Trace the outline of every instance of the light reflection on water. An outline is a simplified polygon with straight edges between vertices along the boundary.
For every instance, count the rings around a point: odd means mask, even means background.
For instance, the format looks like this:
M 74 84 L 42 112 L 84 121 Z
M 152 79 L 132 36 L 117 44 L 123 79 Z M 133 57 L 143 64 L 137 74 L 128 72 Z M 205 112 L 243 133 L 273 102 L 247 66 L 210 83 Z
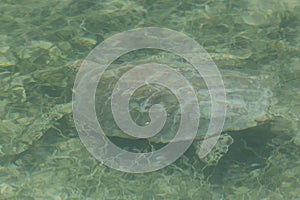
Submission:
M 63 1 L 3 0 L 0 7 L 0 76 L 1 80 L 0 93 L 0 179 L 0 199 L 70 199 L 74 198 L 85 199 L 261 199 L 297 199 L 300 195 L 298 189 L 300 181 L 299 158 L 299 143 L 297 139 L 300 133 L 300 103 L 299 82 L 300 60 L 299 56 L 300 2 L 296 0 L 239 1 L 235 0 L 219 1 L 184 1 L 180 2 L 166 1 L 92 1 L 68 0 Z M 113 34 L 134 28 L 152 26 L 164 27 L 184 32 L 202 45 L 214 58 L 219 68 L 239 71 L 262 77 L 265 84 L 273 90 L 275 106 L 270 108 L 270 119 L 265 124 L 246 130 L 228 132 L 235 139 L 226 155 L 214 166 L 205 167 L 195 154 L 195 150 L 192 146 L 182 157 L 173 164 L 161 170 L 145 174 L 127 174 L 110 169 L 95 160 L 86 150 L 80 141 L 75 130 L 71 114 L 66 113 L 47 122 L 34 129 L 31 134 L 34 139 L 26 137 L 26 132 L 33 123 L 57 104 L 68 103 L 71 99 L 72 89 L 77 65 L 70 64 L 84 58 L 96 45 Z M 142 147 L 159 148 L 161 144 L 151 144 Z M 130 141 L 124 139 L 124 143 L 131 145 Z M 16 154 L 21 147 L 26 149 Z

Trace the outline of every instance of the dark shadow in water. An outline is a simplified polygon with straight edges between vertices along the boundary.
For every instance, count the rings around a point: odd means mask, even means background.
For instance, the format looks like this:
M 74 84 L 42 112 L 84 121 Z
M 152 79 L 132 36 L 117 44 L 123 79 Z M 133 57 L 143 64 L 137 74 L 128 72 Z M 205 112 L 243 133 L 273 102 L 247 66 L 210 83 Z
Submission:
M 229 151 L 227 153 L 219 162 L 216 166 L 207 167 L 204 171 L 208 181 L 215 184 L 224 184 L 230 182 L 238 186 L 240 181 L 254 177 L 266 167 L 266 162 L 272 151 L 272 148 L 268 145 L 271 141 L 274 136 L 270 130 L 270 126 L 266 125 L 262 125 L 257 127 L 241 131 L 232 132 L 228 133 L 234 138 L 234 143 L 229 147 Z

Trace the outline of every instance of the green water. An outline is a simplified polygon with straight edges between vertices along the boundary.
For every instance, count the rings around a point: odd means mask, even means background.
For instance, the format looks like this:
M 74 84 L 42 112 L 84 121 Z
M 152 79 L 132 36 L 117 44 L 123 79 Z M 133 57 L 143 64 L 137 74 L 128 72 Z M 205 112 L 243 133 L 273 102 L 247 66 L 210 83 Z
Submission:
M 300 0 L 201 0 L 195 1 L 147 0 L 116 0 L 112 1 L 92 0 L 63 0 L 59 1 L 19 0 L 0 0 L 0 171 L 0 199 L 143 199 L 147 200 L 168 199 L 300 199 L 300 153 Z M 148 173 L 133 174 L 114 170 L 104 165 L 92 156 L 81 142 L 75 128 L 70 106 L 75 76 L 81 62 L 94 47 L 113 35 L 127 30 L 149 26 L 167 28 L 184 33 L 198 42 L 209 53 L 220 70 L 230 70 L 246 74 L 254 80 L 259 80 L 273 92 L 265 118 L 256 122 L 250 117 L 253 123 L 244 128 L 232 125 L 226 133 L 232 137 L 234 142 L 215 165 L 208 165 L 196 155 L 197 141 L 174 163 L 160 170 Z M 146 140 L 134 141 L 120 137 L 119 133 L 111 133 L 111 139 L 115 144 L 135 152 L 149 151 L 165 145 Z M 147 60 L 147 56 L 156 56 L 162 59 L 179 59 L 162 55 L 156 52 L 141 51 L 116 61 L 114 65 L 129 63 L 138 57 Z M 139 109 L 133 109 L 132 115 L 137 118 L 137 123 L 144 124 L 149 119 L 147 114 L 139 118 Z M 115 129 L 109 114 L 104 117 L 108 131 Z M 109 78 L 102 81 L 109 85 L 113 82 Z

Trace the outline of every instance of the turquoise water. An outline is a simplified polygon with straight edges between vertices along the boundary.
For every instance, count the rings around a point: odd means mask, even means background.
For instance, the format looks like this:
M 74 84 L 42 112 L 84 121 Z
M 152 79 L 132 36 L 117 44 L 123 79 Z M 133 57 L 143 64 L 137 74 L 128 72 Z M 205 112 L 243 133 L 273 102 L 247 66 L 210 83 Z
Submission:
M 0 199 L 177 199 L 300 199 L 300 165 L 299 161 L 300 139 L 300 30 L 300 0 L 240 1 L 236 0 L 164 1 L 126 1 L 73 0 L 53 1 L 21 0 L 0 0 L 0 154 Z M 212 165 L 209 159 L 201 159 L 197 156 L 198 148 L 203 138 L 197 138 L 193 144 L 180 158 L 170 165 L 159 170 L 147 173 L 128 173 L 109 168 L 92 156 L 81 142 L 74 124 L 71 107 L 72 93 L 75 77 L 81 63 L 93 48 L 115 34 L 131 29 L 145 27 L 155 27 L 168 28 L 185 34 L 199 43 L 209 53 L 221 72 L 229 70 L 229 78 L 236 73 L 240 73 L 253 83 L 252 87 L 240 77 L 228 82 L 228 91 L 241 91 L 241 100 L 236 102 L 237 110 L 233 106 L 232 113 L 241 112 L 231 118 L 227 116 L 225 124 L 224 138 L 231 137 L 234 143 L 220 150 L 220 160 L 217 153 L 211 154 L 210 159 L 215 159 Z M 203 81 L 182 59 L 160 51 L 142 50 L 124 56 L 115 61 L 110 69 L 101 81 L 107 88 L 98 87 L 98 117 L 112 142 L 126 150 L 134 152 L 147 152 L 164 147 L 166 141 L 158 142 L 154 140 L 135 140 L 120 136 L 123 134 L 113 121 L 112 114 L 105 106 L 110 104 L 110 91 L 119 77 L 137 63 L 153 61 L 161 61 L 167 64 L 173 62 L 174 67 L 193 83 L 194 88 L 200 87 Z M 174 105 L 178 103 L 174 95 L 167 93 L 159 93 L 147 102 L 147 95 L 163 90 L 156 86 L 141 88 L 134 95 L 130 105 L 132 117 L 139 126 L 149 123 L 149 105 L 165 100 L 170 112 L 167 123 L 159 137 L 164 138 L 163 134 L 173 134 L 179 125 Z M 243 99 L 252 100 L 257 98 L 258 102 L 255 109 L 243 103 Z M 229 97 L 228 110 L 232 106 Z M 202 125 L 208 127 L 205 119 Z

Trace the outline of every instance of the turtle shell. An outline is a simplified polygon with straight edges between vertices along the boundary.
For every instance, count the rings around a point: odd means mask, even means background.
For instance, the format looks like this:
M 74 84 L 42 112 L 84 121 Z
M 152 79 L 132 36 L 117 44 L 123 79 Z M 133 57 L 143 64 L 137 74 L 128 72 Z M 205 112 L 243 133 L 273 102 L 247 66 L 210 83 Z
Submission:
M 254 76 L 234 70 L 220 70 L 224 83 L 226 95 L 226 116 L 223 131 L 241 130 L 256 126 L 268 120 L 269 107 L 274 101 L 272 91 L 262 82 L 258 76 Z M 166 121 L 163 128 L 154 136 L 147 139 L 154 142 L 165 143 L 170 142 L 176 134 L 180 124 L 181 115 L 179 103 L 174 93 L 169 89 L 161 85 L 148 83 L 143 86 L 136 89 L 130 98 L 129 104 L 130 116 L 135 123 L 140 126 L 146 126 L 151 123 L 149 115 L 149 109 L 155 104 L 159 104 L 164 108 L 167 113 Z M 107 136 L 137 139 L 123 132 L 115 122 L 111 110 L 111 100 L 112 92 L 118 80 L 126 72 L 134 68 L 137 63 L 131 62 L 116 66 L 111 68 L 104 72 L 99 82 L 98 89 L 96 95 L 96 108 L 98 120 L 103 130 Z M 181 60 L 176 60 L 171 63 L 163 59 L 164 63 L 171 67 L 186 78 L 192 86 L 198 99 L 200 115 L 201 115 L 196 139 L 202 139 L 206 133 L 209 123 L 211 115 L 211 102 L 210 95 L 206 86 L 205 82 L 199 73 L 188 63 Z M 152 76 L 159 76 L 158 72 L 153 74 L 149 74 L 149 79 Z M 131 84 L 130 79 L 126 83 Z M 123 95 L 128 95 L 125 91 Z

